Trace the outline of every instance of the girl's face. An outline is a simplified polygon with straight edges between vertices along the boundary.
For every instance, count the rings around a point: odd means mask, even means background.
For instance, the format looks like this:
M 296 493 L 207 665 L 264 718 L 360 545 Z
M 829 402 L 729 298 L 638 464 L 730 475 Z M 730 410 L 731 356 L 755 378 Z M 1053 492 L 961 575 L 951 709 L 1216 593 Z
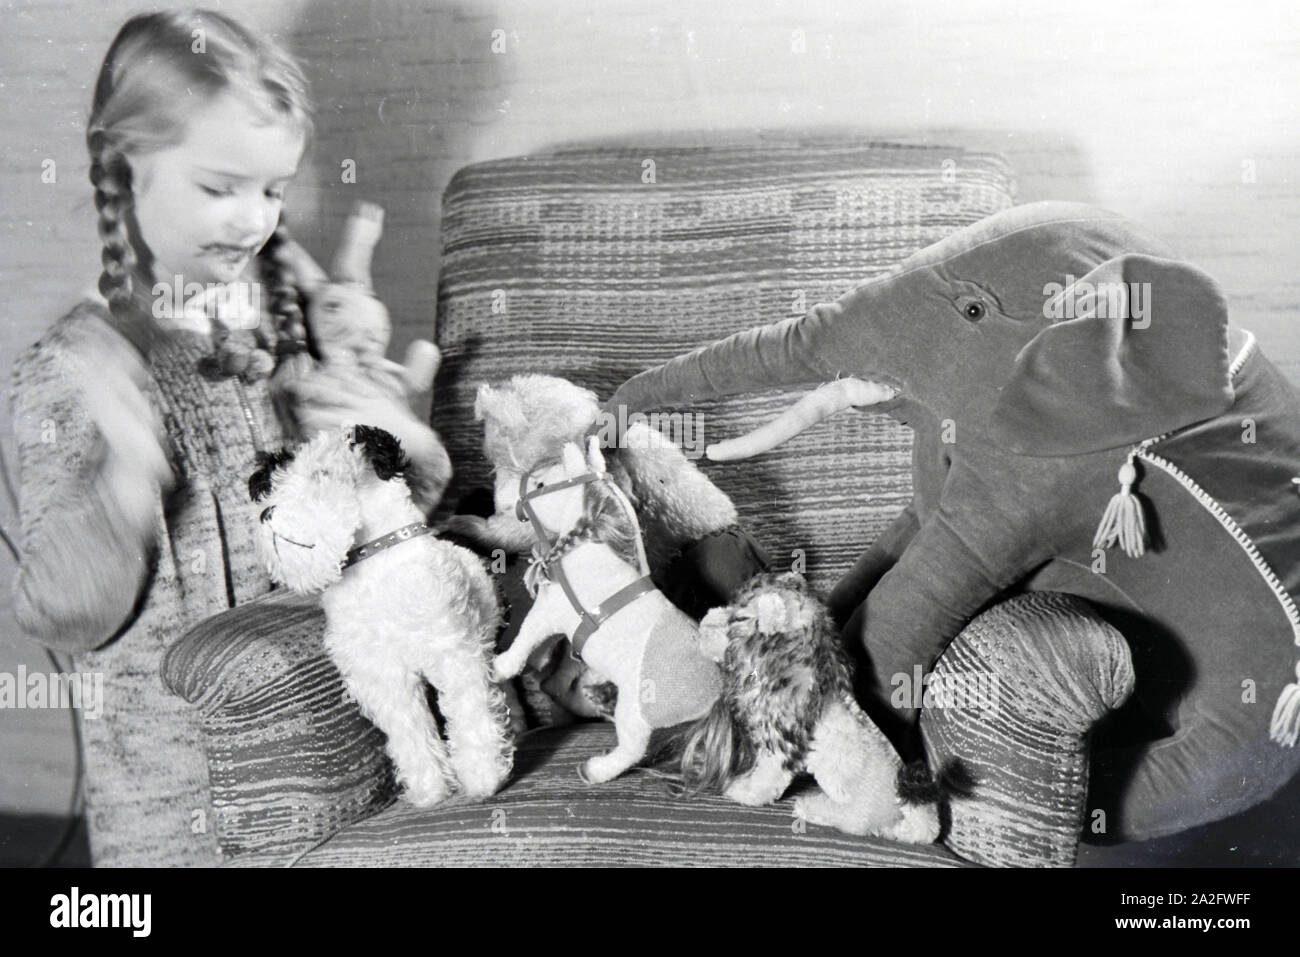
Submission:
M 305 146 L 304 132 L 286 123 L 269 120 L 240 98 L 227 93 L 216 96 L 194 112 L 183 141 L 174 147 L 128 159 L 132 169 L 136 224 L 154 259 L 154 281 L 172 282 L 178 274 L 184 283 L 225 283 L 238 279 L 277 226 L 285 189 L 296 172 Z

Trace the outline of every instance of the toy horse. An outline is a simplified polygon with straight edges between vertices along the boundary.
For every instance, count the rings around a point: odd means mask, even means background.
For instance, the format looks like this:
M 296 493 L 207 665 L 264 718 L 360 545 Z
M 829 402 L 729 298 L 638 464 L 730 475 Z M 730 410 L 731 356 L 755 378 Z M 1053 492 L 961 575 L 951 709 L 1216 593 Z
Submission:
M 695 623 L 653 587 L 634 511 L 609 476 L 596 438 L 589 440 L 586 460 L 578 444 L 565 443 L 559 463 L 530 469 L 520 480 L 518 510 L 520 518 L 533 523 L 539 543 L 528 579 L 537 596 L 512 646 L 494 660 L 495 679 L 501 681 L 519 674 L 531 653 L 552 635 L 561 632 L 570 638 L 572 653 L 613 682 L 619 690 L 613 718 L 618 740 L 614 750 L 588 760 L 579 773 L 588 783 L 602 783 L 621 775 L 645 756 L 652 730 L 695 720 L 708 712 L 722 689 L 718 668 L 701 653 Z

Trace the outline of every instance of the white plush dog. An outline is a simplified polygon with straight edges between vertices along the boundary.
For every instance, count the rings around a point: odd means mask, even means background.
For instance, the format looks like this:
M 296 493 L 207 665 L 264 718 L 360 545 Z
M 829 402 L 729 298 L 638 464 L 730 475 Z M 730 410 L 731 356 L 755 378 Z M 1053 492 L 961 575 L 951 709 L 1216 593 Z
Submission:
M 296 452 L 267 455 L 250 480 L 250 494 L 260 509 L 260 546 L 273 579 L 300 593 L 321 592 L 327 619 L 325 647 L 364 713 L 388 736 L 388 750 L 407 798 L 418 807 L 437 804 L 457 788 L 468 796 L 484 797 L 496 792 L 510 773 L 514 753 L 506 697 L 491 678 L 491 656 L 500 620 L 500 604 L 486 569 L 473 553 L 432 536 L 401 475 L 407 464 L 397 439 L 383 430 L 362 425 L 323 432 Z M 438 705 L 446 719 L 448 742 L 443 742 L 425 698 L 425 679 L 438 691 Z

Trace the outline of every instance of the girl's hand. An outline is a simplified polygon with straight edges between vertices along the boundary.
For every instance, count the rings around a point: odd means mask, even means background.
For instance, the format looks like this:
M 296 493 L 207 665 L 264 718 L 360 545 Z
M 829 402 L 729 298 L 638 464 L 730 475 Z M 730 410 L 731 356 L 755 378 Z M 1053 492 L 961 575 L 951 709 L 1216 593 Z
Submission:
M 287 384 L 286 390 L 292 397 L 295 413 L 304 439 L 309 439 L 320 431 L 359 424 L 377 427 L 393 434 L 401 443 L 412 464 L 412 488 L 420 505 L 429 509 L 435 505 L 450 478 L 451 466 L 444 448 L 431 428 L 419 420 L 403 398 L 376 384 L 357 367 L 346 368 L 324 365 Z
M 156 508 L 162 495 L 174 488 L 175 480 L 166 451 L 167 437 L 161 421 L 145 396 L 149 374 L 135 350 L 115 332 L 107 328 L 94 335 L 91 355 L 74 360 L 79 369 L 79 383 L 86 409 L 103 440 L 99 479 L 100 489 L 119 510 L 129 529 L 143 539 L 152 537 Z
M 319 366 L 288 384 L 287 390 L 293 397 L 295 413 L 305 440 L 322 431 L 356 423 L 381 428 L 402 439 L 405 434 L 423 426 L 403 400 L 377 384 L 356 366 L 327 365 Z

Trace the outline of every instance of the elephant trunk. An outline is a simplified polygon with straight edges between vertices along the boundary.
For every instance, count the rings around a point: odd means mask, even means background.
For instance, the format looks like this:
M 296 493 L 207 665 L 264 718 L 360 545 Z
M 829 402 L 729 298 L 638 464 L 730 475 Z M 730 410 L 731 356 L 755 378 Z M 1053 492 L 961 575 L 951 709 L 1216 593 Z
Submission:
M 851 303 L 856 313 L 862 309 L 865 288 L 840 301 L 818 304 L 805 315 L 741 332 L 634 376 L 622 385 L 606 405 L 605 410 L 634 412 L 689 404 L 707 399 L 792 386 L 815 384 L 821 386 L 773 421 L 740 438 L 709 447 L 707 454 L 713 460 L 745 458 L 770 449 L 843 409 L 881 404 L 898 395 L 894 388 L 853 378 L 855 359 L 861 350 L 862 322 L 845 323 L 845 304 Z
M 743 331 L 638 374 L 623 384 L 605 406 L 608 411 L 624 407 L 630 412 L 673 407 L 707 399 L 790 386 L 825 382 L 836 377 L 837 371 L 824 363 L 822 343 L 834 312 L 839 313 L 838 304 L 817 305 L 806 315 Z

